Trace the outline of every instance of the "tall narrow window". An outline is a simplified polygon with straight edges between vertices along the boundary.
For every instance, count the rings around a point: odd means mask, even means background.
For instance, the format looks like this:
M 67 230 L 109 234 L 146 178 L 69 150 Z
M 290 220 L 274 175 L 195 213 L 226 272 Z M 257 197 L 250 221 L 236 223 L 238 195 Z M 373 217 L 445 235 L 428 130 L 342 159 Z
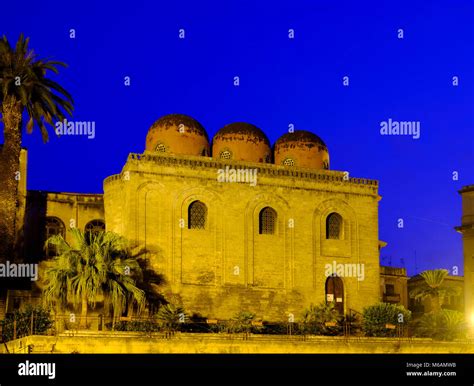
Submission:
M 105 225 L 104 221 L 100 220 L 93 220 L 89 222 L 88 222 L 85 227 L 85 232 L 87 233 L 96 234 L 100 232 L 105 231 Z
M 337 213 L 332 213 L 327 216 L 326 221 L 326 239 L 342 239 L 343 224 L 343 220 L 341 216 Z
M 47 217 L 45 221 L 45 241 L 51 237 L 55 235 L 61 235 L 64 239 L 65 235 L 65 227 L 63 222 L 59 218 L 55 217 Z M 57 250 L 55 246 L 49 243 L 46 249 L 46 257 L 52 257 L 57 255 Z
M 274 234 L 276 229 L 276 225 L 277 215 L 276 211 L 270 207 L 265 207 L 260 211 L 259 216 L 259 234 Z
M 207 208 L 205 204 L 200 201 L 194 201 L 189 205 L 188 210 L 188 229 L 206 229 L 207 213 Z
M 339 314 L 344 315 L 344 286 L 341 278 L 334 275 L 327 277 L 325 286 L 326 298 L 326 304 L 334 303 L 335 308 Z

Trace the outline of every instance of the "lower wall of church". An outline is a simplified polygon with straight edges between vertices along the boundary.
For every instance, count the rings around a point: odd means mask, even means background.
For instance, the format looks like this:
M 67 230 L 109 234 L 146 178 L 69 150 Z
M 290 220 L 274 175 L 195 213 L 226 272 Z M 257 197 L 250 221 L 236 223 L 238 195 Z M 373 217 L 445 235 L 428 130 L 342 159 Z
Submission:
M 232 318 L 240 312 L 251 312 L 255 314 L 257 319 L 273 322 L 287 322 L 292 314 L 295 322 L 300 321 L 304 312 L 311 304 L 316 305 L 324 301 L 326 295 L 324 287 L 313 290 L 298 288 L 284 290 L 259 288 L 250 286 L 228 285 L 220 286 L 181 285 L 181 286 L 164 290 L 165 298 L 174 299 L 184 306 L 186 314 L 190 316 L 194 314 L 211 319 L 227 320 Z M 353 278 L 346 280 L 346 294 L 344 298 L 344 313 L 348 315 L 352 311 L 362 312 L 364 307 L 380 302 L 379 292 L 373 290 L 372 285 L 358 285 Z

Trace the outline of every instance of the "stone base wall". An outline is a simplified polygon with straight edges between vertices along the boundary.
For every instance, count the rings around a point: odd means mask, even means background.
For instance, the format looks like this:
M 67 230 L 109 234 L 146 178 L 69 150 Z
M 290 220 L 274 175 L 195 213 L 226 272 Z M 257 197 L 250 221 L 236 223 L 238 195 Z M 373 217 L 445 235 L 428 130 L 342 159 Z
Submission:
M 32 353 L 105 353 L 119 353 L 123 354 L 138 353 L 159 353 L 163 354 L 184 353 L 205 353 L 228 354 L 233 353 L 250 354 L 263 353 L 296 354 L 300 353 L 313 354 L 336 353 L 342 354 L 353 353 L 378 354 L 389 353 L 400 353 L 411 354 L 422 353 L 459 354 L 474 353 L 474 342 L 465 341 L 461 342 L 434 342 L 429 339 L 404 339 L 376 338 L 308 337 L 303 341 L 301 336 L 251 336 L 245 341 L 241 335 L 213 334 L 176 334 L 172 339 L 166 339 L 161 335 L 149 337 L 133 333 L 96 334 L 88 333 L 72 336 L 29 336 L 9 342 L 5 345 L 0 346 L 0 355 L 7 352 L 21 354 L 28 353 L 28 346 L 32 345 Z

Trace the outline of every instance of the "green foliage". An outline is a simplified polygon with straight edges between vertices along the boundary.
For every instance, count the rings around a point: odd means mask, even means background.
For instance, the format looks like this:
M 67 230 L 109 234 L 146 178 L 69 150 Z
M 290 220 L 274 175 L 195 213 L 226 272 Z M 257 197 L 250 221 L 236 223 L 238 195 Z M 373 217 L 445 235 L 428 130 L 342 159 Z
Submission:
M 446 269 L 438 269 L 436 270 L 428 270 L 421 273 L 420 275 L 424 280 L 421 285 L 410 291 L 410 297 L 417 299 L 424 299 L 429 297 L 432 301 L 433 311 L 436 313 L 441 310 L 442 300 L 446 297 L 452 295 L 459 295 L 460 291 L 460 288 L 447 286 L 444 282 L 449 273 Z
M 114 324 L 110 323 L 107 324 L 106 327 L 115 331 L 139 332 L 150 333 L 160 331 L 161 328 L 159 324 L 152 320 L 138 320 L 136 321 L 121 321 Z
M 378 303 L 378 304 L 367 307 L 363 310 L 363 316 L 362 329 L 366 336 L 383 337 L 397 336 L 397 329 L 388 329 L 385 325 L 389 324 L 397 326 L 401 325 L 400 321 L 403 320 L 403 325 L 407 325 L 411 318 L 411 312 L 405 309 L 402 305 L 386 303 Z
M 16 321 L 16 338 L 33 334 L 34 335 L 43 335 L 51 328 L 53 323 L 50 317 L 50 311 L 40 306 L 33 307 L 29 305 L 23 310 L 18 310 L 12 313 L 8 314 L 4 320 L 0 321 L 2 328 L 2 340 L 7 341 L 12 340 L 14 336 L 14 321 Z M 31 323 L 32 317 L 33 315 L 33 326 Z
M 299 326 L 300 332 L 305 334 L 326 335 L 336 335 L 342 333 L 342 328 L 341 324 L 342 318 L 335 307 L 334 303 L 321 302 L 319 305 L 315 306 L 311 304 L 309 308 L 304 311 L 301 324 Z
M 443 310 L 423 315 L 420 319 L 415 322 L 415 335 L 421 337 L 428 337 L 437 340 L 450 340 L 461 339 L 465 337 L 467 332 L 467 328 L 464 317 L 464 314 L 460 312 L 446 309 Z
M 48 133 L 45 124 L 54 125 L 54 121 L 61 121 L 65 119 L 65 113 L 72 115 L 73 105 L 73 99 L 67 91 L 57 83 L 47 77 L 48 72 L 58 73 L 58 66 L 67 67 L 61 62 L 38 59 L 32 50 L 28 48 L 29 39 L 21 35 L 13 48 L 4 35 L 0 42 L 0 83 L 1 87 L 0 102 L 4 106 L 7 102 L 13 106 L 19 105 L 22 112 L 26 110 L 28 120 L 26 126 L 27 131 L 31 132 L 35 123 L 40 129 L 44 141 L 48 141 Z M 5 127 L 5 130 L 19 130 L 22 128 L 10 127 Z
M 255 319 L 256 315 L 254 313 L 243 311 L 236 314 L 228 323 L 228 328 L 229 332 L 236 333 L 250 333 L 253 328 L 252 323 Z
M 180 325 L 186 322 L 187 318 L 183 307 L 169 303 L 168 304 L 162 305 L 155 316 L 159 323 L 162 328 L 166 331 L 174 331 L 179 330 Z
M 141 270 L 136 259 L 132 257 L 127 249 L 125 240 L 120 236 L 111 232 L 99 232 L 94 234 L 82 231 L 76 228 L 72 228 L 73 244 L 67 243 L 61 235 L 54 235 L 46 241 L 46 247 L 51 244 L 57 247 L 58 255 L 53 260 L 53 266 L 46 271 L 46 284 L 43 290 L 43 302 L 48 307 L 53 307 L 57 310 L 63 310 L 69 302 L 75 306 L 82 305 L 83 317 L 87 312 L 87 305 L 94 307 L 99 296 L 103 297 L 105 308 L 113 311 L 114 316 L 122 315 L 129 303 L 134 302 L 138 305 L 139 311 L 143 309 L 145 302 L 144 291 L 138 288 L 136 282 L 141 278 Z

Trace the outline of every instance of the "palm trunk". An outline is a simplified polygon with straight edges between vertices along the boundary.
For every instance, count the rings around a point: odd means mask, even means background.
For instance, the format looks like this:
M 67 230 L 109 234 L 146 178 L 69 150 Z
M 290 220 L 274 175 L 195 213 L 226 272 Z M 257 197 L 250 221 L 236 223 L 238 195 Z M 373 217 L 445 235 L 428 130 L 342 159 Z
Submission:
M 88 307 L 87 296 L 83 295 L 85 296 L 82 296 L 82 301 L 81 316 L 80 327 L 82 328 L 86 328 L 87 326 L 86 321 L 87 317 Z
M 441 304 L 439 295 L 432 297 L 432 309 L 434 313 L 439 313 L 441 310 Z
M 22 134 L 21 131 L 21 117 L 22 111 L 20 102 L 13 97 L 4 99 L 2 106 L 2 116 L 4 128 L 4 143 L 0 153 L 0 241 L 0 262 L 4 262 L 7 260 L 14 260 L 15 256 L 15 242 L 17 231 L 16 216 L 18 201 L 18 173 L 20 169 L 20 158 Z

